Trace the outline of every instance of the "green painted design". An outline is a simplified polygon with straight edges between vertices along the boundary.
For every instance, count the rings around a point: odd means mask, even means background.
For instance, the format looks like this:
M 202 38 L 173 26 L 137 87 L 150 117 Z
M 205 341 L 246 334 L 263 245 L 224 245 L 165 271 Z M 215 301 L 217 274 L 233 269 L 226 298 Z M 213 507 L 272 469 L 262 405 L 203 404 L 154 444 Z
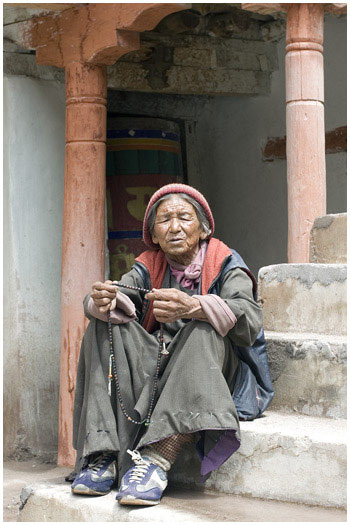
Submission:
M 138 150 L 139 160 L 139 174 L 159 174 L 158 150 Z
M 175 159 L 177 156 L 176 154 L 167 152 L 165 151 L 159 151 L 159 167 L 160 173 L 169 174 L 174 174 L 175 170 L 176 170 L 175 165 Z
M 153 174 L 160 174 L 182 176 L 182 163 L 180 155 L 175 153 L 158 150 L 131 150 L 126 151 L 111 151 L 107 152 L 106 161 L 106 176 L 118 175 Z
M 126 150 L 124 151 L 117 151 L 113 152 L 115 160 L 115 174 L 125 175 L 134 174 L 139 174 L 139 156 L 137 150 Z
M 107 152 L 106 159 L 106 176 L 113 176 L 116 172 L 116 171 L 113 152 Z

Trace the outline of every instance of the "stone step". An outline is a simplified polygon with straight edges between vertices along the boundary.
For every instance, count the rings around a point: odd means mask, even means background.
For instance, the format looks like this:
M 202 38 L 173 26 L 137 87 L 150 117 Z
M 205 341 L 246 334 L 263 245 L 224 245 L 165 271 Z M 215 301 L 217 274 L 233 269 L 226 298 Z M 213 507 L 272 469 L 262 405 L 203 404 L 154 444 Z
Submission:
M 346 418 L 347 412 L 346 408 L 347 404 L 346 388 L 347 374 L 347 352 L 346 337 L 326 335 L 295 333 L 282 333 L 265 331 L 266 344 L 271 378 L 273 382 L 275 394 L 270 407 L 274 410 L 288 410 L 307 415 L 334 418 Z
M 241 423 L 242 437 L 242 445 L 235 454 L 216 471 L 212 473 L 210 478 L 205 482 L 205 487 L 220 492 L 245 495 L 261 498 L 323 506 L 346 507 L 346 421 L 287 414 L 267 410 L 264 417 L 253 421 Z M 200 487 L 199 461 L 195 452 L 186 445 L 180 460 L 176 461 L 171 471 L 171 480 Z
M 335 522 L 346 521 L 346 511 L 342 509 L 307 505 L 254 498 L 231 494 L 219 493 L 202 489 L 193 490 L 175 486 L 170 482 L 159 505 L 155 507 L 122 507 L 117 504 L 114 491 L 103 497 L 94 498 L 81 496 L 72 496 L 70 489 L 70 485 L 64 482 L 64 477 L 69 471 L 61 467 L 36 465 L 32 462 L 19 462 L 4 462 L 4 521 L 41 522 L 147 522 L 155 523 L 172 522 L 294 522 Z M 23 506 L 22 510 L 18 511 L 21 501 Z
M 346 264 L 347 260 L 347 213 L 341 213 L 339 214 L 331 214 L 316 218 L 313 225 L 310 236 L 310 263 Z
M 335 264 L 293 263 L 267 266 L 259 269 L 258 297 L 263 309 L 263 319 L 264 329 L 268 331 L 287 332 L 299 332 L 340 335 L 346 335 L 346 265 Z

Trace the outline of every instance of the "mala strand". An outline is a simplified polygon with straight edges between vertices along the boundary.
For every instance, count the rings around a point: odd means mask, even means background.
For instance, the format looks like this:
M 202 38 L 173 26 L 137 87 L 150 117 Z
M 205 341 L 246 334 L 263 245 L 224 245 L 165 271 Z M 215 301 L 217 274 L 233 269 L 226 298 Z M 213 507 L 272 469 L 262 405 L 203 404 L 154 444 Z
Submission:
M 162 356 L 166 356 L 170 353 L 166 349 L 164 337 L 164 328 L 162 323 L 160 324 L 159 341 L 159 346 L 155 373 L 153 383 L 150 404 L 146 418 L 142 421 L 135 421 L 126 411 L 121 392 L 117 370 L 113 345 L 113 340 L 112 325 L 110 315 L 110 311 L 107 311 L 108 327 L 110 354 L 109 363 L 108 386 L 108 393 L 111 397 L 111 383 L 113 378 L 116 386 L 116 394 L 123 414 L 128 421 L 136 425 L 142 425 L 144 422 L 145 426 L 149 425 L 152 412 L 154 407 L 158 384 L 161 359 Z M 117 281 L 113 281 L 113 285 L 143 292 L 151 292 L 151 290 L 123 284 Z

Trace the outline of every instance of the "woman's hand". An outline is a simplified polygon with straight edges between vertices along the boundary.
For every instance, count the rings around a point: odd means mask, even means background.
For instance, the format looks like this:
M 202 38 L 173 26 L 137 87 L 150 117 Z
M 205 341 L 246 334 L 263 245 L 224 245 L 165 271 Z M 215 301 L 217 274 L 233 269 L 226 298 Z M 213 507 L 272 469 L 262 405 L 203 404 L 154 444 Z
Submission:
M 203 316 L 199 299 L 191 297 L 185 293 L 179 290 L 170 288 L 171 289 L 153 289 L 152 292 L 147 293 L 145 297 L 147 300 L 154 301 L 153 306 L 153 312 L 157 321 L 163 323 L 170 323 L 183 318 L 202 318 Z
M 112 285 L 112 281 L 108 280 L 103 283 L 101 282 L 96 282 L 92 285 L 92 289 L 91 298 L 93 299 L 96 306 L 101 313 L 105 313 L 109 310 L 115 309 L 116 305 L 116 294 L 118 290 L 117 286 Z

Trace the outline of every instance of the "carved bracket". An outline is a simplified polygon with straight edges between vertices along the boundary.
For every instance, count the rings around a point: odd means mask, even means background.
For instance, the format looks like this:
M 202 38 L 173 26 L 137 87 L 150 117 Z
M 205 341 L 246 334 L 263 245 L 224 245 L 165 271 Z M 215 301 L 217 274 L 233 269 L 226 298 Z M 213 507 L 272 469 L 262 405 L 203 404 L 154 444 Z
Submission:
M 242 3 L 241 5 L 242 9 L 261 14 L 266 15 L 273 14 L 279 12 L 286 12 L 289 4 L 287 3 Z M 324 10 L 335 15 L 341 15 L 347 13 L 347 3 L 323 3 Z
M 172 3 L 136 3 L 132 4 L 122 3 L 114 4 L 91 4 L 79 6 L 46 16 L 38 17 L 21 24 L 21 30 L 23 37 L 23 45 L 27 48 L 36 50 L 37 64 L 64 67 L 68 64 L 76 61 L 96 65 L 112 65 L 124 54 L 140 48 L 139 33 L 145 31 L 153 29 L 163 18 L 172 13 L 190 8 L 190 4 Z

